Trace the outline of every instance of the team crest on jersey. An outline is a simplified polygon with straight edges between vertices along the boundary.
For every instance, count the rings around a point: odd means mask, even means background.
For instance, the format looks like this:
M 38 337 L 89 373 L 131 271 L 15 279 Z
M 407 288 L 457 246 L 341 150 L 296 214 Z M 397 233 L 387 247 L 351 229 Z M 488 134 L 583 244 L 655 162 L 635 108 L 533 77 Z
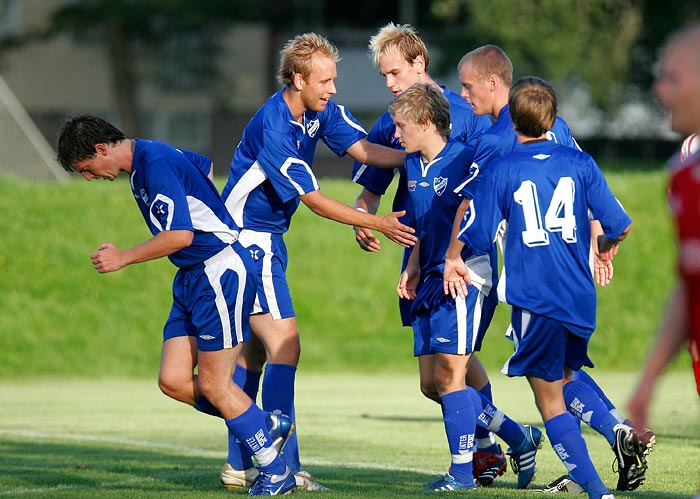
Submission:
M 437 195 L 440 196 L 445 192 L 448 182 L 448 178 L 440 177 L 436 177 L 433 181 L 433 187 Z
M 140 194 L 141 198 L 145 204 L 149 204 L 149 198 L 147 193 L 145 189 L 143 188 L 140 189 Z
M 415 192 L 417 182 L 414 180 L 409 180 L 408 183 L 408 188 L 409 192 Z
M 320 123 L 318 119 L 314 119 L 316 120 L 310 120 L 310 121 L 306 123 L 306 128 L 308 136 L 313 138 L 318 130 L 320 126 Z

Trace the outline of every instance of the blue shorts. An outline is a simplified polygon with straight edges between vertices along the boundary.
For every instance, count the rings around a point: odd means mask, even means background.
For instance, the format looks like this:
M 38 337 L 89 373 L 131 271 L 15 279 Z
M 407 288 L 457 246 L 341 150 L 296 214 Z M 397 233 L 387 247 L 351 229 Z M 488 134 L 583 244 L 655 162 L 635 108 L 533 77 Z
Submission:
M 234 347 L 239 343 L 248 341 L 250 333 L 249 318 L 255 295 L 255 281 L 249 277 L 252 273 L 252 263 L 243 249 L 238 243 L 234 243 L 201 264 L 178 270 L 173 283 L 173 304 L 167 321 L 164 328 L 164 341 L 174 337 L 187 336 L 197 336 L 198 349 L 202 351 L 216 351 Z
M 585 366 L 595 367 L 587 354 L 588 337 L 577 336 L 570 331 L 561 323 L 514 306 L 512 311 L 511 324 L 515 351 L 500 371 L 509 376 L 530 376 L 552 381 L 563 379 L 564 369 L 568 367 L 575 371 Z
M 442 276 L 426 278 L 419 289 L 412 310 L 412 324 L 414 332 L 414 356 L 430 355 L 437 352 L 462 355 L 479 351 L 487 329 L 491 322 L 498 302 L 490 299 L 473 286 L 468 286 L 468 294 L 464 299 L 458 296 L 455 300 L 449 295 L 444 294 Z
M 249 252 L 254 264 L 254 272 L 257 288 L 257 293 L 252 314 L 269 313 L 276 320 L 284 318 L 295 317 L 295 313 L 289 288 L 286 277 L 288 258 L 287 249 L 281 234 L 274 234 L 249 230 L 241 230 L 238 240 Z

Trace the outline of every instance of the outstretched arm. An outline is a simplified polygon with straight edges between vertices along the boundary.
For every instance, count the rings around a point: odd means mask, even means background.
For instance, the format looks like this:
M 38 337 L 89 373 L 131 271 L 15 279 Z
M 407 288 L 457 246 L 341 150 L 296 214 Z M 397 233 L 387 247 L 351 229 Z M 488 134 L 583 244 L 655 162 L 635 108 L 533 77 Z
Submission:
M 467 287 L 471 282 L 466 265 L 462 259 L 460 254 L 465 244 L 458 237 L 462 221 L 470 203 L 470 199 L 464 198 L 458 208 L 454 220 L 450 244 L 446 252 L 445 259 L 445 266 L 443 280 L 443 286 L 445 294 L 450 294 L 454 299 L 458 295 L 464 297 L 467 293 Z
M 687 324 L 685 320 L 687 303 L 683 285 L 679 284 L 673 292 L 655 342 L 651 349 L 638 383 L 637 387 L 628 404 L 630 414 L 630 418 L 638 429 L 646 427 L 648 419 L 648 411 L 656 382 L 659 377 L 677 353 L 680 348 L 687 339 Z
M 348 148 L 346 152 L 356 160 L 362 163 L 378 167 L 389 168 L 402 167 L 406 155 L 405 151 L 391 148 L 369 142 L 365 139 L 361 139 Z
M 118 249 L 113 243 L 104 243 L 99 246 L 98 251 L 90 255 L 93 265 L 98 272 L 105 273 L 119 270 L 128 265 L 164 257 L 190 245 L 193 239 L 194 233 L 188 230 L 168 230 L 157 233 L 154 237 L 143 243 L 123 251 Z
M 324 195 L 317 189 L 300 196 L 301 201 L 315 213 L 326 218 L 350 225 L 366 227 L 377 230 L 383 233 L 394 242 L 404 247 L 410 247 L 415 245 L 417 238 L 413 235 L 416 230 L 401 223 L 398 219 L 405 214 L 405 211 L 395 212 L 385 216 L 381 217 L 362 212 Z
M 371 214 L 376 214 L 381 200 L 381 196 L 365 188 L 363 189 L 356 199 L 355 204 L 355 209 Z M 378 252 L 381 248 L 379 239 L 374 235 L 370 229 L 358 226 L 353 226 L 358 244 L 364 250 L 370 252 Z

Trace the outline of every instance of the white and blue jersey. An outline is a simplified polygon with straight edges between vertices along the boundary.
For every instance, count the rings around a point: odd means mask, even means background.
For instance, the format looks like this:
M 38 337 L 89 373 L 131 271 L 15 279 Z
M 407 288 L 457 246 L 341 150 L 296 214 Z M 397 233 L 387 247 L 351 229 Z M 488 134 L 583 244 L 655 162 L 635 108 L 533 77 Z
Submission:
M 601 171 L 593 159 L 584 152 L 557 144 L 552 141 L 543 140 L 516 145 L 512 152 L 492 163 L 483 177 L 471 206 L 471 216 L 458 238 L 473 248 L 476 253 L 487 254 L 492 250 L 498 227 L 504 219 L 508 223 L 504 256 L 506 301 L 516 307 L 561 323 L 575 335 L 588 339 L 596 326 L 596 294 L 589 259 L 591 242 L 589 211 L 600 222 L 607 237 L 616 240 L 632 221 L 610 190 Z
M 498 117 L 491 127 L 481 137 L 477 145 L 473 164 L 471 166 L 469 173 L 458 188 L 458 192 L 468 199 L 473 199 L 479 180 L 479 174 L 484 172 L 489 166 L 492 161 L 511 152 L 517 143 L 517 134 L 514 128 L 509 112 L 509 106 L 505 105 L 500 111 Z M 557 143 L 577 150 L 581 150 L 565 121 L 557 116 L 554 124 L 551 130 L 547 132 L 547 139 Z
M 344 155 L 349 147 L 367 135 L 355 118 L 342 106 L 330 101 L 323 112 L 305 111 L 303 124 L 295 119 L 283 97 L 283 89 L 269 98 L 248 123 L 233 158 L 228 179 L 221 195 L 236 224 L 241 228 L 268 233 L 282 234 L 288 230 L 292 216 L 299 204 L 299 196 L 319 189 L 319 187 L 311 166 L 317 143 L 320 138 L 335 153 L 340 156 Z
M 451 131 L 450 138 L 471 146 L 475 147 L 481 137 L 491 125 L 490 117 L 486 116 L 477 116 L 463 98 L 446 87 L 441 86 L 450 105 Z M 398 184 L 392 207 L 393 212 L 405 209 L 406 187 L 403 175 L 403 167 L 398 169 L 378 168 L 355 161 L 353 167 L 352 180 L 375 194 L 384 195 L 397 170 L 401 176 Z M 367 141 L 401 150 L 399 142 L 395 137 L 395 126 L 388 110 L 374 124 L 367 137 Z
M 188 230 L 194 233 L 192 244 L 170 255 L 170 260 L 178 267 L 189 267 L 203 262 L 234 242 L 238 236 L 238 229 L 222 202 L 216 188 L 207 176 L 212 164 L 211 158 L 190 152 L 181 151 L 161 142 L 135 139 L 135 147 L 130 178 L 131 188 L 138 206 L 152 234 L 167 230 Z
M 236 241 L 239 231 L 225 207 L 214 185 L 208 177 L 212 162 L 209 158 L 192 152 L 179 150 L 160 142 L 135 139 L 130 184 L 137 204 L 153 236 L 163 231 L 184 230 L 193 231 L 193 239 L 190 245 L 168 256 L 179 269 L 172 284 L 173 304 L 164 329 L 164 341 L 178 336 L 196 336 L 199 349 L 205 351 L 219 350 L 233 347 L 249 338 L 249 317 L 255 294 L 255 281 L 247 276 L 252 270 L 252 263 L 243 249 Z
M 294 317 L 295 313 L 286 276 L 288 258 L 283 236 L 290 226 L 291 218 L 298 206 L 301 195 L 320 189 L 311 167 L 316 145 L 320 138 L 334 152 L 340 156 L 344 155 L 348 148 L 367 135 L 363 128 L 345 108 L 330 101 L 323 112 L 305 111 L 303 124 L 295 119 L 283 97 L 284 90 L 279 90 L 260 108 L 247 125 L 233 158 L 228 180 L 222 193 L 222 197 L 236 224 L 241 227 L 240 242 L 249 252 L 255 266 L 254 270 L 258 292 L 252 313 L 270 313 L 273 319 Z
M 414 227 L 419 241 L 419 260 L 422 284 L 418 289 L 411 312 L 411 321 L 414 331 L 414 355 L 419 356 L 439 352 L 454 354 L 466 354 L 479 350 L 484 335 L 493 315 L 497 302 L 493 280 L 497 276 L 495 246 L 490 255 L 475 256 L 468 245 L 463 248 L 461 256 L 468 266 L 472 282 L 466 298 L 459 297 L 455 299 L 443 292 L 443 277 L 445 253 L 449 245 L 455 213 L 461 202 L 461 197 L 454 192 L 454 187 L 460 182 L 472 161 L 474 148 L 450 139 L 436 158 L 427 164 L 423 162 L 420 152 L 407 155 L 405 163 L 408 195 L 406 220 L 408 224 Z

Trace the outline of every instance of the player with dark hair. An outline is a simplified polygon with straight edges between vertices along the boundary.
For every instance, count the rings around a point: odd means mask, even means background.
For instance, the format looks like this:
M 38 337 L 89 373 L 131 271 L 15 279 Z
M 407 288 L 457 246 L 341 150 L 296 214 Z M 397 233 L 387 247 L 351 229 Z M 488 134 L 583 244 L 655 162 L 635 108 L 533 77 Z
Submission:
M 86 115 L 68 121 L 62 128 L 58 142 L 58 160 L 67 171 L 77 171 L 88 181 L 99 178 L 113 180 L 122 172 L 127 173 L 135 200 L 153 236 L 149 241 L 122 251 L 111 243 L 103 243 L 91 257 L 95 269 L 101 273 L 118 271 L 125 266 L 167 256 L 179 268 L 173 283 L 173 305 L 164 329 L 159 385 L 165 394 L 205 412 L 224 418 L 228 428 L 257 460 L 260 474 L 248 493 L 253 496 L 288 492 L 296 487 L 294 475 L 278 453 L 267 425 L 285 428 L 280 440 L 285 440 L 293 428 L 287 416 L 265 414 L 232 380 L 233 370 L 240 347 L 249 337 L 249 316 L 255 294 L 252 264 L 247 253 L 237 241 L 239 232 L 211 180 L 212 164 L 210 159 L 198 154 L 179 150 L 160 142 L 126 138 L 120 130 L 100 118 Z
M 556 119 L 557 102 L 553 87 L 539 78 L 525 77 L 515 83 L 509 93 L 509 112 L 517 134 L 518 142 L 510 153 L 491 162 L 480 183 L 470 207 L 470 217 L 458 236 L 460 241 L 473 249 L 478 254 L 488 253 L 503 221 L 507 224 L 504 249 L 505 293 L 506 302 L 512 305 L 512 326 L 515 351 L 502 370 L 509 376 L 526 376 L 531 386 L 552 446 L 574 480 L 588 493 L 589 499 L 613 498 L 598 475 L 590 459 L 576 419 L 568 412 L 564 399 L 564 378 L 584 365 L 593 366 L 587 354 L 587 345 L 595 326 L 596 294 L 594 281 L 589 265 L 590 238 L 589 209 L 602 226 L 605 233 L 599 237 L 597 249 L 602 260 L 610 259 L 617 245 L 628 233 L 631 221 L 609 189 L 601 172 L 591 157 L 585 153 L 546 139 Z M 628 429 L 619 424 L 616 432 L 626 459 L 633 460 L 639 450 Z M 445 275 L 446 285 L 452 294 L 464 295 L 469 280 Z M 632 475 L 637 471 L 625 461 L 624 465 Z M 448 258 L 459 258 L 448 253 Z
M 399 296 L 412 302 L 411 318 L 414 334 L 414 355 L 418 357 L 421 391 L 441 405 L 452 461 L 449 472 L 426 486 L 427 491 L 467 490 L 475 487 L 473 472 L 474 434 L 477 423 L 484 429 L 496 432 L 514 449 L 513 456 L 519 467 L 518 488 L 526 488 L 535 476 L 535 454 L 543 442 L 540 429 L 515 423 L 465 382 L 472 353 L 477 350 L 490 323 L 497 303 L 491 292 L 493 272 L 490 255 L 476 256 L 467 248 L 461 253 L 472 271 L 472 283 L 467 296 L 451 298 L 442 292 L 442 266 L 451 231 L 453 217 L 460 200 L 451 188 L 461 180 L 473 156 L 473 148 L 449 138 L 450 130 L 449 104 L 439 89 L 429 84 L 416 84 L 405 91 L 390 104 L 389 111 L 396 126 L 396 136 L 407 153 L 405 168 L 408 191 L 406 220 L 417 230 L 418 241 L 396 288 Z
M 669 191 L 669 200 L 675 223 L 678 241 L 678 261 L 679 283 L 670 298 L 665 318 L 646 362 L 638 385 L 629 403 L 631 416 L 638 429 L 647 425 L 648 411 L 657 379 L 686 342 L 690 346 L 698 394 L 700 394 L 700 367 L 698 349 L 700 342 L 700 222 L 700 152 L 692 152 L 692 142 L 697 140 L 700 133 L 700 24 L 696 23 L 674 33 L 667 42 L 663 50 L 661 70 L 654 87 L 655 93 L 664 108 L 670 113 L 671 129 L 688 136 L 682 150 L 683 157 L 672 168 Z
M 319 215 L 345 224 L 368 227 L 380 231 L 402 246 L 412 246 L 415 241 L 413 230 L 397 221 L 404 213 L 398 212 L 382 217 L 358 211 L 322 194 L 311 166 L 317 142 L 320 138 L 330 149 L 340 156 L 347 154 L 360 161 L 393 168 L 402 164 L 406 153 L 367 142 L 364 130 L 347 109 L 331 100 L 335 93 L 337 50 L 324 36 L 306 32 L 288 41 L 282 49 L 278 79 L 284 87 L 268 99 L 248 123 L 232 160 L 229 177 L 222 193 L 226 206 L 241 230 L 240 241 L 255 260 L 255 275 L 258 285 L 258 294 L 250 321 L 253 332 L 264 346 L 266 358 L 262 360 L 259 351 L 244 351 L 245 363 L 236 369 L 237 378 L 253 398 L 257 392 L 262 361 L 267 361 L 262 386 L 262 405 L 267 411 L 278 410 L 294 418 L 294 381 L 300 350 L 299 334 L 290 292 L 286 279 L 287 253 L 283 237 L 300 202 Z M 235 442 L 230 442 L 228 458 L 221 477 L 225 486 L 232 488 L 245 486 L 257 473 L 250 456 L 242 455 Z M 301 470 L 296 437 L 292 436 L 285 450 L 285 458 L 297 476 L 299 487 L 316 489 L 320 487 L 308 473 Z

